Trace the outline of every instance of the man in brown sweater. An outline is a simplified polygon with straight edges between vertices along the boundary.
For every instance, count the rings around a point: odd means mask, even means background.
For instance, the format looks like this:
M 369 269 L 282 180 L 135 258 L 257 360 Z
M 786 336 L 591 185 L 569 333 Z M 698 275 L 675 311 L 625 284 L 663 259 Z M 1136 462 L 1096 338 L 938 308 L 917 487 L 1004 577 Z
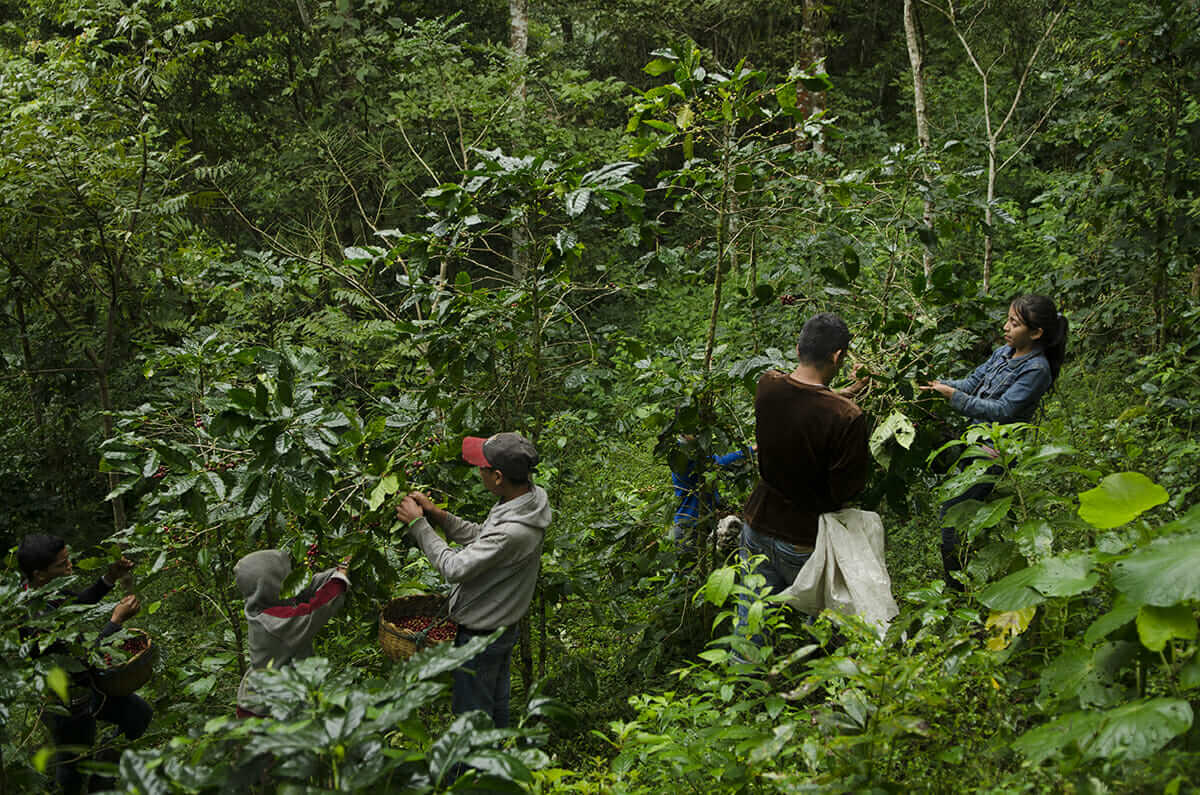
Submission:
M 838 510 L 862 490 L 866 481 L 869 457 L 866 416 L 850 398 L 855 386 L 839 394 L 828 387 L 841 368 L 849 349 L 850 333 L 843 319 L 829 312 L 811 317 L 803 326 L 795 349 L 800 362 L 792 372 L 767 371 L 759 379 L 755 400 L 756 428 L 760 480 L 746 504 L 739 553 L 744 561 L 755 555 L 766 556 L 754 571 L 764 576 L 773 594 L 790 585 L 814 549 L 820 514 Z M 739 625 L 745 624 L 749 604 L 739 603 Z

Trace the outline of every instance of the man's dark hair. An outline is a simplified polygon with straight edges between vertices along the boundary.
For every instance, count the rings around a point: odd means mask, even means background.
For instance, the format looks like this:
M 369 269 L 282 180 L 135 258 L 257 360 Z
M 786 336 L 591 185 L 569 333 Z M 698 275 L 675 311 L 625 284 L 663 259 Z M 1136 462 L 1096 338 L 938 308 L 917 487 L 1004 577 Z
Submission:
M 821 365 L 827 362 L 835 351 L 847 349 L 851 338 L 847 325 L 837 314 L 825 312 L 814 315 L 804 324 L 797 341 L 797 355 L 801 362 L 812 365 Z
M 32 578 L 33 573 L 47 568 L 52 564 L 66 544 L 63 538 L 56 536 L 44 534 L 31 534 L 24 537 L 20 542 L 16 555 L 18 565 L 26 579 Z

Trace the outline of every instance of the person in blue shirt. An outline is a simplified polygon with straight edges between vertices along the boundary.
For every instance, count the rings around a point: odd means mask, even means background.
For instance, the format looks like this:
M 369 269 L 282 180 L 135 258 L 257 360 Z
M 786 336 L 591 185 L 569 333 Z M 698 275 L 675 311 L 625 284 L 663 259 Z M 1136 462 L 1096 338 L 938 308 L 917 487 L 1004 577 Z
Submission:
M 951 406 L 971 420 L 1007 424 L 1032 419 L 1042 396 L 1050 390 L 1058 375 L 1065 357 L 1068 327 L 1068 321 L 1058 311 L 1053 300 L 1045 296 L 1029 294 L 1018 297 L 1011 302 L 1004 328 L 1004 345 L 994 351 L 990 357 L 965 379 L 929 382 L 922 390 L 933 392 L 949 400 Z M 952 573 L 962 570 L 963 562 L 959 549 L 961 540 L 955 527 L 943 527 L 941 549 L 944 569 L 951 587 L 962 588 Z M 992 490 L 993 483 L 978 483 L 942 505 L 941 516 L 953 505 L 968 500 L 985 500 Z
M 694 551 L 694 538 L 697 526 L 704 520 L 711 519 L 722 504 L 717 487 L 706 488 L 695 459 L 687 459 L 683 467 L 679 467 L 673 456 L 671 474 L 675 496 L 678 501 L 669 535 L 681 553 L 689 554 Z M 731 469 L 750 455 L 751 449 L 744 448 L 722 455 L 713 455 L 710 461 L 719 468 Z M 679 440 L 681 447 L 693 438 L 683 434 Z

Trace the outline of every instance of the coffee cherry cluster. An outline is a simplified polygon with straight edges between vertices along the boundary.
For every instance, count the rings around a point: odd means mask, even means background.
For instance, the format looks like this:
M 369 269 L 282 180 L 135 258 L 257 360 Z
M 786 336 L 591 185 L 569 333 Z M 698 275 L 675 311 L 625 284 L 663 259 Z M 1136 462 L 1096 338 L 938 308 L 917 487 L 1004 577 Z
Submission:
M 451 622 L 444 622 L 428 631 L 425 637 L 428 643 L 438 643 L 454 639 L 457 633 L 457 626 Z M 438 619 L 426 616 L 416 616 L 402 619 L 395 624 L 398 628 L 414 633 L 419 633 L 423 631 Z
M 198 429 L 204 429 L 205 425 L 204 420 L 200 417 L 196 417 L 194 421 L 194 426 Z
M 137 635 L 123 641 L 119 646 L 120 650 L 126 653 L 130 659 L 136 656 L 147 649 L 149 645 L 149 639 L 141 635 Z M 106 667 L 112 667 L 114 664 L 114 659 L 111 653 L 103 652 L 102 657 Z
M 311 569 L 315 569 L 317 565 L 317 559 L 320 551 L 317 543 L 313 542 L 307 549 L 306 556 L 306 565 Z
M 149 646 L 149 639 L 143 636 L 139 635 L 124 641 L 121 645 L 121 649 L 132 656 L 139 654 Z
M 162 479 L 169 471 L 168 467 L 164 465 L 160 465 L 155 472 L 151 477 L 156 480 Z
M 796 304 L 798 300 L 798 296 L 790 294 L 785 294 L 780 296 L 779 300 L 781 305 L 786 306 L 790 306 Z

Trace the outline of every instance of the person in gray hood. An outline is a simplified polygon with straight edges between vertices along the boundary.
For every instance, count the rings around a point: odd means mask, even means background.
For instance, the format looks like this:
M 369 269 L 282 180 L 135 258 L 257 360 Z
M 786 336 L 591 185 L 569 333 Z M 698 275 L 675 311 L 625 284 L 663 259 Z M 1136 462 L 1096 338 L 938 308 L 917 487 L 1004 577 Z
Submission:
M 510 661 L 517 634 L 517 623 L 527 613 L 536 586 L 545 531 L 552 519 L 546 491 L 532 482 L 531 476 L 539 460 L 532 442 L 515 433 L 500 433 L 488 438 L 466 437 L 462 445 L 463 459 L 477 467 L 485 487 L 500 499 L 481 524 L 470 522 L 437 507 L 423 492 L 411 492 L 397 508 L 397 517 L 408 525 L 408 531 L 433 565 L 451 583 L 450 618 L 460 625 L 455 643 L 460 646 L 477 636 L 486 636 L 503 627 L 505 631 L 477 657 L 455 673 L 452 709 L 457 714 L 477 709 L 489 713 L 498 728 L 509 726 Z M 435 523 L 460 548 L 453 547 L 434 530 Z
M 248 683 L 253 671 L 272 665 L 278 668 L 296 659 L 302 659 L 313 654 L 312 638 L 340 609 L 350 583 L 345 564 L 316 574 L 307 588 L 295 598 L 283 599 L 281 593 L 283 583 L 292 570 L 291 556 L 284 550 L 272 549 L 253 552 L 239 560 L 234 569 L 237 585 L 245 600 L 245 615 L 247 619 L 250 665 L 239 688 L 237 701 L 239 717 L 262 717 L 260 713 L 251 710 L 248 705 L 252 691 Z

